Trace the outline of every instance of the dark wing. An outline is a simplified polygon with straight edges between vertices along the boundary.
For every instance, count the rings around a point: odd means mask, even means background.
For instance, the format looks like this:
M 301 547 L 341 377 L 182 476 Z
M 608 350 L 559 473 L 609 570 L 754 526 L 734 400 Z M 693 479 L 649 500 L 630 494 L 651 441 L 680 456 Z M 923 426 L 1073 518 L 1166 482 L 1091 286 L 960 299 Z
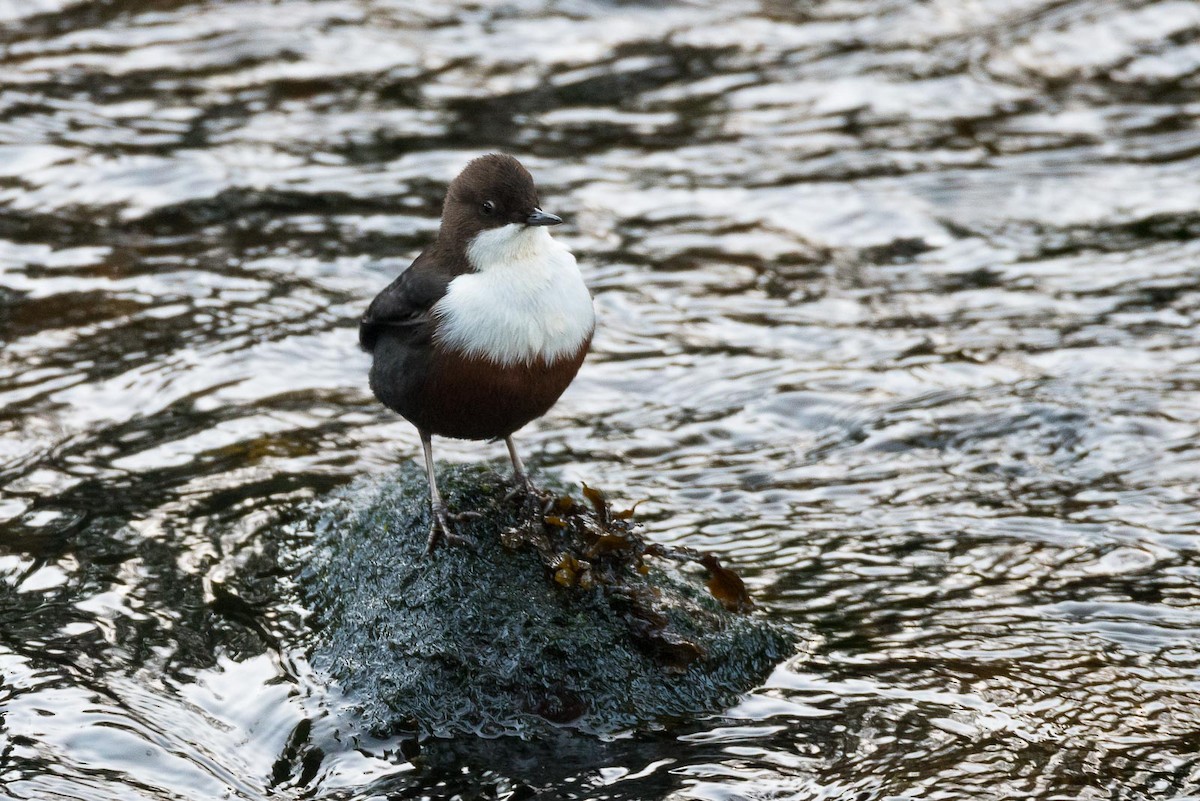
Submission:
M 402 273 L 374 299 L 360 320 L 359 341 L 363 351 L 372 352 L 379 336 L 385 331 L 392 332 L 402 337 L 416 336 L 428 330 L 431 322 L 430 309 L 444 295 L 451 276 L 436 269 L 429 261 L 426 253 L 422 253 L 407 270 Z

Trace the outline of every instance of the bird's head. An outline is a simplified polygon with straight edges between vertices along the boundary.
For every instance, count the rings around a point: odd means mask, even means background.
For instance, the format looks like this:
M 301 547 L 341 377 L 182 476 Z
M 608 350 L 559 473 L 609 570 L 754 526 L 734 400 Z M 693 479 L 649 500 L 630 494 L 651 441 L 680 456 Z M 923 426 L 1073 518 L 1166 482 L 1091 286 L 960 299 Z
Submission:
M 533 241 L 540 228 L 560 224 L 562 218 L 541 210 L 537 190 L 530 172 L 513 157 L 500 154 L 492 154 L 473 159 L 450 184 L 443 209 L 442 224 L 439 240 L 448 237 L 468 248 L 483 234 L 485 241 L 499 245 L 509 243 L 516 245 L 525 240 Z

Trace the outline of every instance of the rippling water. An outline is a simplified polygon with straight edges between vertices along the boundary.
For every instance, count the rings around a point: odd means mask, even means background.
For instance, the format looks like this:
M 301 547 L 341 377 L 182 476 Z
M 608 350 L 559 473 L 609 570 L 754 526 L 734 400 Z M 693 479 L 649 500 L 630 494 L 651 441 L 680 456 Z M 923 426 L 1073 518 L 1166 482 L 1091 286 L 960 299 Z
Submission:
M 1161 799 L 1200 795 L 1200 333 L 1200 5 L 1182 0 L 848 0 L 841 2 L 542 2 L 11 0 L 0 5 L 0 798 L 26 799 L 403 798 L 851 799 L 999 797 Z M 643 504 L 652 537 L 718 551 L 741 568 L 764 605 L 809 633 L 808 648 L 735 709 L 685 728 L 602 743 L 567 741 L 551 752 L 507 741 L 438 744 L 417 758 L 397 744 L 360 739 L 287 642 L 302 614 L 285 601 L 287 529 L 305 500 L 418 453 L 415 433 L 371 399 L 353 329 L 364 304 L 430 240 L 445 184 L 471 156 L 497 148 L 519 155 L 538 177 L 546 207 L 570 220 L 555 232 L 578 253 L 601 316 L 593 354 L 562 403 L 520 439 L 535 462 Z M 442 459 L 501 457 L 495 446 L 441 442 Z

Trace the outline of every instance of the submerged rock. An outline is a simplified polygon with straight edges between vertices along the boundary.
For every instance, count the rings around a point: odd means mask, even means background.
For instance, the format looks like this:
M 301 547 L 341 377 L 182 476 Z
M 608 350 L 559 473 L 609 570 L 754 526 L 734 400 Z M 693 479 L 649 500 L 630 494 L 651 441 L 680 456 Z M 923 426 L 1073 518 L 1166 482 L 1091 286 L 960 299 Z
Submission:
M 723 708 L 757 684 L 773 666 L 793 652 L 793 636 L 756 615 L 732 610 L 748 605 L 739 580 L 713 558 L 647 544 L 590 489 L 587 505 L 559 496 L 540 509 L 510 495 L 510 483 L 478 466 L 442 470 L 439 483 L 451 509 L 482 513 L 459 526 L 476 547 L 445 547 L 424 555 L 429 518 L 424 474 L 412 464 L 387 477 L 361 481 L 331 499 L 315 529 L 315 542 L 300 576 L 300 590 L 316 621 L 311 661 L 317 670 L 338 683 L 370 732 L 381 736 L 408 731 L 443 736 L 464 733 L 533 735 L 562 725 L 596 733 L 611 733 Z M 692 557 L 708 569 L 708 580 L 678 563 Z

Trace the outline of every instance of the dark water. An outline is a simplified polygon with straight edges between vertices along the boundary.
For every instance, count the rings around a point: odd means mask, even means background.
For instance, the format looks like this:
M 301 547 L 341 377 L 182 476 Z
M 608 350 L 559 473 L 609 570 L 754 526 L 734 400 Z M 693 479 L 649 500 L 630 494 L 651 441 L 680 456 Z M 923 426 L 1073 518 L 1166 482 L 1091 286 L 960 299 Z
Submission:
M 1180 798 L 1200 796 L 1200 127 L 1200 6 L 1193 2 L 1023 0 L 493 3 L 8 0 L 0 9 L 0 798 L 24 799 L 509 798 L 735 799 Z M 519 154 L 539 178 L 546 208 L 570 218 L 556 233 L 578 253 L 601 317 L 593 355 L 557 409 L 520 438 L 534 461 L 643 504 L 653 538 L 716 550 L 738 565 L 771 613 L 810 632 L 808 649 L 728 713 L 670 732 L 539 749 L 508 742 L 442 745 L 414 761 L 397 744 L 362 741 L 288 643 L 302 613 L 285 602 L 287 530 L 303 502 L 418 453 L 414 432 L 371 401 L 353 324 L 366 301 L 430 239 L 444 185 L 470 156 L 495 148 Z M 500 457 L 497 447 L 443 442 L 444 460 Z

